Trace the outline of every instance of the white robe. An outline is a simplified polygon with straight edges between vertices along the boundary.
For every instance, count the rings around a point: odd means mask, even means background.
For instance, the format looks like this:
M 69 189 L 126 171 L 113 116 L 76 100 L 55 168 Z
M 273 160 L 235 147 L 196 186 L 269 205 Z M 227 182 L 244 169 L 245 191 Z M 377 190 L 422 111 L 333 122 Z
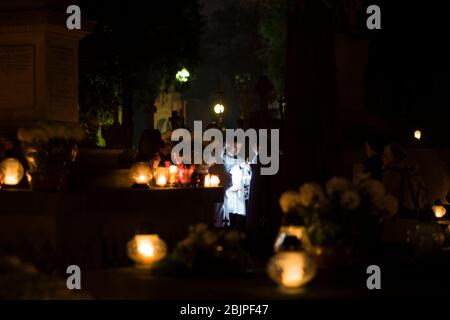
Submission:
M 245 188 L 249 185 L 250 168 L 246 166 L 244 160 L 226 155 L 224 157 L 224 164 L 226 169 L 231 175 L 231 185 L 225 192 L 224 207 L 223 205 L 224 213 L 224 220 L 229 220 L 229 215 L 232 214 L 246 215 L 246 197 Z

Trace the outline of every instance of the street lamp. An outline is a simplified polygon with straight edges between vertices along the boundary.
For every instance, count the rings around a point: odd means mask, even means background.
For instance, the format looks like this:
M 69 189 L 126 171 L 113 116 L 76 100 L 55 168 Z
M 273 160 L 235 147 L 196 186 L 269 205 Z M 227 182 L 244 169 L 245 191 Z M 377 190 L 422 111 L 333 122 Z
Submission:
M 415 132 L 414 130 L 414 138 L 419 141 L 421 140 L 422 136 L 422 132 L 420 130 L 416 130 Z
M 218 103 L 218 105 L 217 103 L 214 107 L 214 112 L 219 115 L 223 114 L 224 112 L 224 108 L 223 104 Z
M 214 107 L 214 111 L 217 115 L 219 119 L 219 128 L 222 128 L 223 118 L 224 109 L 225 109 L 223 104 L 219 103 L 217 103 Z
M 189 71 L 185 68 L 182 69 L 176 73 L 176 77 L 175 75 L 177 81 L 183 83 L 188 82 L 189 80 L 190 75 Z

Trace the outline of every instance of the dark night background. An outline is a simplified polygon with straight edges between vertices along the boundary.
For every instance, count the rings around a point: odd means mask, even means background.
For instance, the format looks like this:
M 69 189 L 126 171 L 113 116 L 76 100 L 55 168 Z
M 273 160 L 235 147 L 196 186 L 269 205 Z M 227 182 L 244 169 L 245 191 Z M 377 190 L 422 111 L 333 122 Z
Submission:
M 272 176 L 261 176 L 255 165 L 249 204 L 247 244 L 262 261 L 272 254 L 273 240 L 279 229 L 282 217 L 279 203 L 280 195 L 288 189 L 296 189 L 305 182 L 316 181 L 321 183 L 333 176 L 352 177 L 354 164 L 364 160 L 364 145 L 369 134 L 376 133 L 413 151 L 424 152 L 426 159 L 438 154 L 448 170 L 450 159 L 450 45 L 450 4 L 444 1 L 367 0 L 167 0 L 163 1 L 121 0 L 67 0 L 33 1 L 0 1 L 0 12 L 15 13 L 25 9 L 51 9 L 63 14 L 68 4 L 80 4 L 84 25 L 93 27 L 79 43 L 79 122 L 90 136 L 81 143 L 78 159 L 73 168 L 76 192 L 41 194 L 29 192 L 25 202 L 18 193 L 2 191 L 0 195 L 9 201 L 11 213 L 22 212 L 18 202 L 29 216 L 42 207 L 50 212 L 49 234 L 61 242 L 62 264 L 73 254 L 83 258 L 88 268 L 104 263 L 117 269 L 128 259 L 122 242 L 151 218 L 173 245 L 192 220 L 203 218 L 217 201 L 213 192 L 195 193 L 204 187 L 183 190 L 128 190 L 102 191 L 89 183 L 100 177 L 109 183 L 126 177 L 134 159 L 129 155 L 136 151 L 142 132 L 155 126 L 153 105 L 160 94 L 169 92 L 172 85 L 186 106 L 186 119 L 179 127 L 193 128 L 193 120 L 203 120 L 203 127 L 218 119 L 212 108 L 219 100 L 225 107 L 223 123 L 226 128 L 280 129 L 280 172 Z M 381 7 L 381 30 L 366 30 L 366 7 L 373 4 Z M 51 269 L 55 253 L 46 247 L 54 244 L 45 243 L 42 250 L 35 254 L 45 268 Z M 175 74 L 183 67 L 189 70 L 191 79 L 187 83 L 175 82 Z M 399 286 L 406 284 L 414 270 L 408 270 Z M 99 277 L 98 283 L 109 283 L 107 271 Z M 414 140 L 413 133 L 418 128 L 424 137 L 419 141 Z M 84 252 L 76 246 L 79 239 L 86 247 Z M 140 278 L 133 278 L 137 287 L 144 285 Z M 397 277 L 396 268 L 389 276 L 391 281 Z M 446 180 L 449 172 L 438 172 Z M 261 291 L 272 299 L 272 291 Z M 52 204 L 43 207 L 40 201 Z

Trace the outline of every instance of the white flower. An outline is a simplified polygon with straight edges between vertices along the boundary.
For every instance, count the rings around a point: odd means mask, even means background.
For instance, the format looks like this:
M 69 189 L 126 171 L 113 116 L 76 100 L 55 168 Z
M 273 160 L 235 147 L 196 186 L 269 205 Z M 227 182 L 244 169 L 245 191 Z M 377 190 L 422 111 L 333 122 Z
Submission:
M 338 177 L 332 177 L 326 184 L 326 188 L 327 194 L 332 195 L 336 193 L 340 193 L 344 192 L 349 189 L 350 185 L 350 183 L 347 179 Z
M 284 192 L 281 196 L 279 200 L 279 204 L 281 208 L 284 213 L 287 213 L 296 208 L 300 203 L 300 195 L 298 192 L 291 190 Z
M 323 192 L 321 188 L 318 184 L 312 183 L 305 183 L 300 189 L 300 193 L 299 200 L 301 205 L 307 207 L 311 205 L 314 201 L 322 201 L 324 198 Z
M 361 200 L 359 195 L 357 192 L 353 191 L 345 191 L 342 195 L 340 199 L 340 205 L 344 208 L 346 209 L 353 210 L 357 209 L 360 205 Z

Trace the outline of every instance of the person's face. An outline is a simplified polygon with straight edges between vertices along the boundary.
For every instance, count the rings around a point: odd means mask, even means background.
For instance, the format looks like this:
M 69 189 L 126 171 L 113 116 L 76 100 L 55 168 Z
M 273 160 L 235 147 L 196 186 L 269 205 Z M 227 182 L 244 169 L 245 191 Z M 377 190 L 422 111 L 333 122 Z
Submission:
M 233 145 L 232 143 L 228 149 L 227 147 L 229 154 L 235 156 L 233 155 L 238 155 L 241 149 L 242 145 L 239 143 L 233 143 Z

